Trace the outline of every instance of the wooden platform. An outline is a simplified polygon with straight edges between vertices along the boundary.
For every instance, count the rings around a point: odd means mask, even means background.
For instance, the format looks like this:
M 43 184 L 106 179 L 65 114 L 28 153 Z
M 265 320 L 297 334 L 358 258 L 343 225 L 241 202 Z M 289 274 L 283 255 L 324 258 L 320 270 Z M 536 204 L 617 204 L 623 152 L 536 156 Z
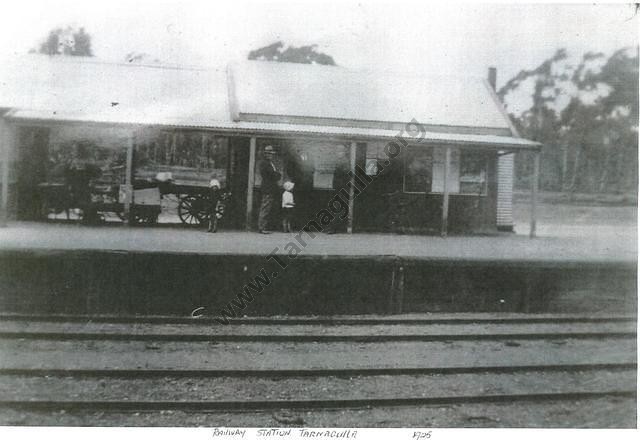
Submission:
M 244 256 L 266 256 L 278 248 L 277 254 L 286 254 L 293 248 L 288 243 L 295 242 L 303 256 L 360 257 L 395 257 L 417 259 L 484 262 L 503 262 L 588 263 L 621 262 L 632 264 L 637 262 L 637 237 L 635 231 L 627 228 L 600 230 L 596 227 L 590 231 L 576 229 L 575 235 L 567 235 L 566 231 L 556 237 L 548 232 L 539 238 L 531 239 L 524 235 L 506 234 L 495 236 L 451 236 L 444 238 L 429 236 L 382 234 L 315 234 L 315 239 L 306 234 L 296 240 L 292 234 L 274 233 L 270 235 L 239 231 L 210 234 L 202 230 L 187 229 L 181 226 L 132 228 L 118 224 L 89 227 L 76 224 L 15 222 L 4 228 L 0 228 L 0 251 L 101 251 L 156 252 L 182 254 L 229 255 Z

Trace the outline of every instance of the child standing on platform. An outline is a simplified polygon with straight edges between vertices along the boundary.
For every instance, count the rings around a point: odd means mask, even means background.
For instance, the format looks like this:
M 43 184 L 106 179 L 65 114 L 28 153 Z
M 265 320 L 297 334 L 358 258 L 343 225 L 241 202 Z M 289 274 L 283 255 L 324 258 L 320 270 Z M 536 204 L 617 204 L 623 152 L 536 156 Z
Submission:
M 211 179 L 209 185 L 209 195 L 210 201 L 207 210 L 208 214 L 208 232 L 217 232 L 218 216 L 218 206 L 220 201 L 221 195 L 221 187 L 220 182 L 216 179 Z
M 294 187 L 294 183 L 290 181 L 286 181 L 283 186 L 284 187 L 284 191 L 282 195 L 282 202 L 283 218 L 282 222 L 283 226 L 283 233 L 292 232 L 291 222 L 293 218 L 293 214 L 295 206 L 294 197 L 292 191 Z

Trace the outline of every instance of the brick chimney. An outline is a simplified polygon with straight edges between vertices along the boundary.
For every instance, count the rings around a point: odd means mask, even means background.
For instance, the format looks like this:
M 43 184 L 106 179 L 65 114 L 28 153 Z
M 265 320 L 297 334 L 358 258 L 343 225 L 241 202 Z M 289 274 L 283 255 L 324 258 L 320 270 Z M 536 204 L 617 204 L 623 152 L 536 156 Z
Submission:
M 496 90 L 497 74 L 497 69 L 494 67 L 489 67 L 488 70 L 488 82 L 494 91 Z

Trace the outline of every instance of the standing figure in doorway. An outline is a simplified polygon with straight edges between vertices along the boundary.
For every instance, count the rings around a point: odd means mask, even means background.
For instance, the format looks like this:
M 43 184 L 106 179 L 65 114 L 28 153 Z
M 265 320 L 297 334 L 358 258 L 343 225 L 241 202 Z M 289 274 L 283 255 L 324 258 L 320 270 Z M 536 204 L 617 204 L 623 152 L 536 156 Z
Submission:
M 274 148 L 269 145 L 264 148 L 261 160 L 258 165 L 258 169 L 260 173 L 262 181 L 261 186 L 261 203 L 258 224 L 259 232 L 265 234 L 269 234 L 268 226 L 273 214 L 274 205 L 279 191 L 278 182 L 282 175 L 277 171 L 273 162 Z
M 88 151 L 85 146 L 74 144 L 72 151 L 72 157 L 66 168 L 65 175 L 66 184 L 70 194 L 71 206 L 78 209 L 82 212 L 82 222 L 87 224 L 96 223 L 99 219 L 98 213 L 95 206 L 92 201 L 92 181 L 98 178 L 102 173 L 101 169 L 90 160 Z
M 346 148 L 338 151 L 337 156 L 337 160 L 333 174 L 332 186 L 336 194 L 342 189 L 345 189 L 348 193 L 350 190 L 351 182 L 351 178 L 349 174 L 350 168 L 348 152 Z M 343 220 L 339 217 L 335 217 L 330 223 L 326 232 L 328 234 L 333 234 L 339 231 L 346 231 L 346 216 Z
M 292 225 L 296 225 L 296 219 L 300 220 L 306 220 L 312 217 L 311 213 L 313 208 L 309 203 L 313 201 L 313 190 L 314 168 L 312 159 L 309 158 L 309 153 L 304 152 L 301 145 L 289 145 L 284 164 L 285 168 L 284 176 L 286 180 L 290 181 L 296 185 L 293 191 L 293 196 L 296 203 L 296 208 L 294 217 L 292 221 Z

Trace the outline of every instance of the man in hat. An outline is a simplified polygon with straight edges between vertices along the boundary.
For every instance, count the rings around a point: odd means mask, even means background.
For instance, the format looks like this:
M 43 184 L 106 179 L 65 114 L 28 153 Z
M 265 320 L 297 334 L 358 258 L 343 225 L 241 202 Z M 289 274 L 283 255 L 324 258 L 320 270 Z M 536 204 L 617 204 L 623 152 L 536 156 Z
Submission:
M 258 224 L 259 232 L 265 234 L 269 234 L 268 225 L 273 213 L 274 204 L 279 192 L 278 182 L 281 176 L 277 171 L 273 161 L 274 150 L 272 146 L 268 145 L 263 150 L 262 158 L 259 162 L 258 167 L 262 180 L 261 189 L 261 203 Z

